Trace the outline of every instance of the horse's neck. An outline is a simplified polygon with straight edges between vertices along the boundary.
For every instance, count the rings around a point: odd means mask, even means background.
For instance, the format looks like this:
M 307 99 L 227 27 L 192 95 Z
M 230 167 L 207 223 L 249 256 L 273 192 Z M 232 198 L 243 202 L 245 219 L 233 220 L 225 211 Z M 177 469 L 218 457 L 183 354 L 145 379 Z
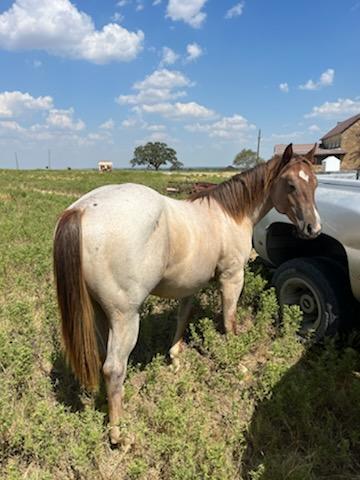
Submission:
M 256 225 L 274 206 L 272 201 L 270 197 L 270 193 L 269 189 L 264 187 L 264 196 L 260 200 L 254 201 L 253 208 L 251 212 L 249 212 L 249 216 L 251 221 L 253 225 Z M 272 167 L 272 163 L 276 160 L 272 159 L 267 163 L 265 175 L 269 175 L 269 171 Z M 267 178 L 264 182 L 264 186 L 267 182 Z M 255 185 L 254 188 L 255 191 Z
M 269 195 L 267 195 L 267 196 L 262 203 L 256 206 L 250 216 L 251 221 L 254 226 L 273 208 L 273 203 L 271 200 Z

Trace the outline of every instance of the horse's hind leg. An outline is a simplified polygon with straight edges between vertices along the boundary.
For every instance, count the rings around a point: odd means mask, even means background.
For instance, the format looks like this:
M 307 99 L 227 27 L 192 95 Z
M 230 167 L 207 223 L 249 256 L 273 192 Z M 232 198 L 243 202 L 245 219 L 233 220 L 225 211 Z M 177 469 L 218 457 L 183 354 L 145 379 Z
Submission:
M 190 317 L 192 307 L 193 297 L 186 297 L 180 301 L 179 310 L 178 308 L 177 325 L 176 332 L 173 341 L 172 346 L 169 352 L 173 367 L 176 373 L 180 367 L 179 355 L 182 350 L 183 344 L 182 346 L 184 332 L 188 325 Z
M 105 361 L 106 357 L 108 340 L 109 332 L 109 323 L 107 318 L 104 312 L 100 306 L 97 302 L 93 301 L 93 306 L 95 317 L 95 323 L 96 333 L 100 357 L 102 365 Z
M 127 313 L 116 311 L 110 315 L 110 326 L 106 359 L 103 368 L 107 392 L 109 411 L 110 439 L 112 444 L 117 444 L 120 440 L 120 434 L 119 423 L 122 411 L 122 404 L 123 384 L 126 373 L 128 358 L 136 343 L 139 329 L 139 315 L 137 311 L 125 312 Z

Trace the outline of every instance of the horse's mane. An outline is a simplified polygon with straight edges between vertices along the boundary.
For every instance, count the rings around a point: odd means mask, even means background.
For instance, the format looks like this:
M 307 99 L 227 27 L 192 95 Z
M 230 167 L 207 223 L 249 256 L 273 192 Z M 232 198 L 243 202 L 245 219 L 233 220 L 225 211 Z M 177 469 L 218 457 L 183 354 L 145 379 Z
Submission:
M 277 155 L 270 160 L 262 163 L 246 171 L 235 175 L 229 179 L 213 187 L 195 193 L 190 196 L 188 200 L 192 202 L 199 199 L 207 199 L 209 203 L 213 199 L 218 203 L 224 212 L 239 222 L 246 216 L 251 214 L 256 206 L 261 204 L 267 195 L 273 182 L 278 176 L 283 169 L 281 165 L 281 157 Z M 301 160 L 309 163 L 303 156 Z M 301 157 L 296 157 L 297 161 Z M 290 165 L 288 164 L 284 169 Z

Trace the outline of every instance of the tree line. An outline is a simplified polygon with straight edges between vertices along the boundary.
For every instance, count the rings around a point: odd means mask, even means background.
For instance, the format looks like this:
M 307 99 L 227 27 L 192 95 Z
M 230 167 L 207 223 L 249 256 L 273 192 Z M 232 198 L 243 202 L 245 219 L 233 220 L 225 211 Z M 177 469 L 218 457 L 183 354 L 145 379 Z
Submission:
M 149 142 L 144 145 L 136 147 L 134 151 L 134 155 L 130 163 L 133 167 L 138 166 L 144 166 L 151 169 L 159 170 L 160 167 L 165 166 L 169 166 L 173 171 L 183 167 L 183 163 L 177 159 L 177 154 L 175 150 L 163 142 Z M 235 157 L 233 161 L 233 166 L 237 167 L 241 170 L 246 170 L 255 166 L 256 164 L 264 161 L 261 157 L 258 158 L 256 152 L 250 149 L 242 149 Z

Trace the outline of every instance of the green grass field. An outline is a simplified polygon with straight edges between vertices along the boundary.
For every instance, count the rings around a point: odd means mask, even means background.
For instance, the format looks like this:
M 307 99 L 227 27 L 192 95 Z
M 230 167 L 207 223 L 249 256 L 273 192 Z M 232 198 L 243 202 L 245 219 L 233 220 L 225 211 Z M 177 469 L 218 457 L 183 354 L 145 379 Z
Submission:
M 295 333 L 301 316 L 296 308 L 286 310 L 282 325 L 277 324 L 278 309 L 273 291 L 267 288 L 265 276 L 255 261 L 247 271 L 246 284 L 238 309 L 238 320 L 241 324 L 241 335 L 226 338 L 220 331 L 220 302 L 213 286 L 197 295 L 195 316 L 187 334 L 187 345 L 183 354 L 181 370 L 175 375 L 169 367 L 166 354 L 175 328 L 176 302 L 150 298 L 143 307 L 140 337 L 132 355 L 125 390 L 125 412 L 121 426 L 123 441 L 119 448 L 111 449 L 107 438 L 107 406 L 103 388 L 93 396 L 81 389 L 67 368 L 62 355 L 58 315 L 54 292 L 52 270 L 52 235 L 56 220 L 61 211 L 80 195 L 102 184 L 132 181 L 147 184 L 163 193 L 168 182 L 190 182 L 196 180 L 221 181 L 218 174 L 202 175 L 120 171 L 107 175 L 82 171 L 0 171 L 0 479 L 49 479 L 152 480 L 228 479 L 275 480 L 360 480 L 360 356 L 352 341 L 338 349 L 331 343 L 313 348 L 298 341 Z

